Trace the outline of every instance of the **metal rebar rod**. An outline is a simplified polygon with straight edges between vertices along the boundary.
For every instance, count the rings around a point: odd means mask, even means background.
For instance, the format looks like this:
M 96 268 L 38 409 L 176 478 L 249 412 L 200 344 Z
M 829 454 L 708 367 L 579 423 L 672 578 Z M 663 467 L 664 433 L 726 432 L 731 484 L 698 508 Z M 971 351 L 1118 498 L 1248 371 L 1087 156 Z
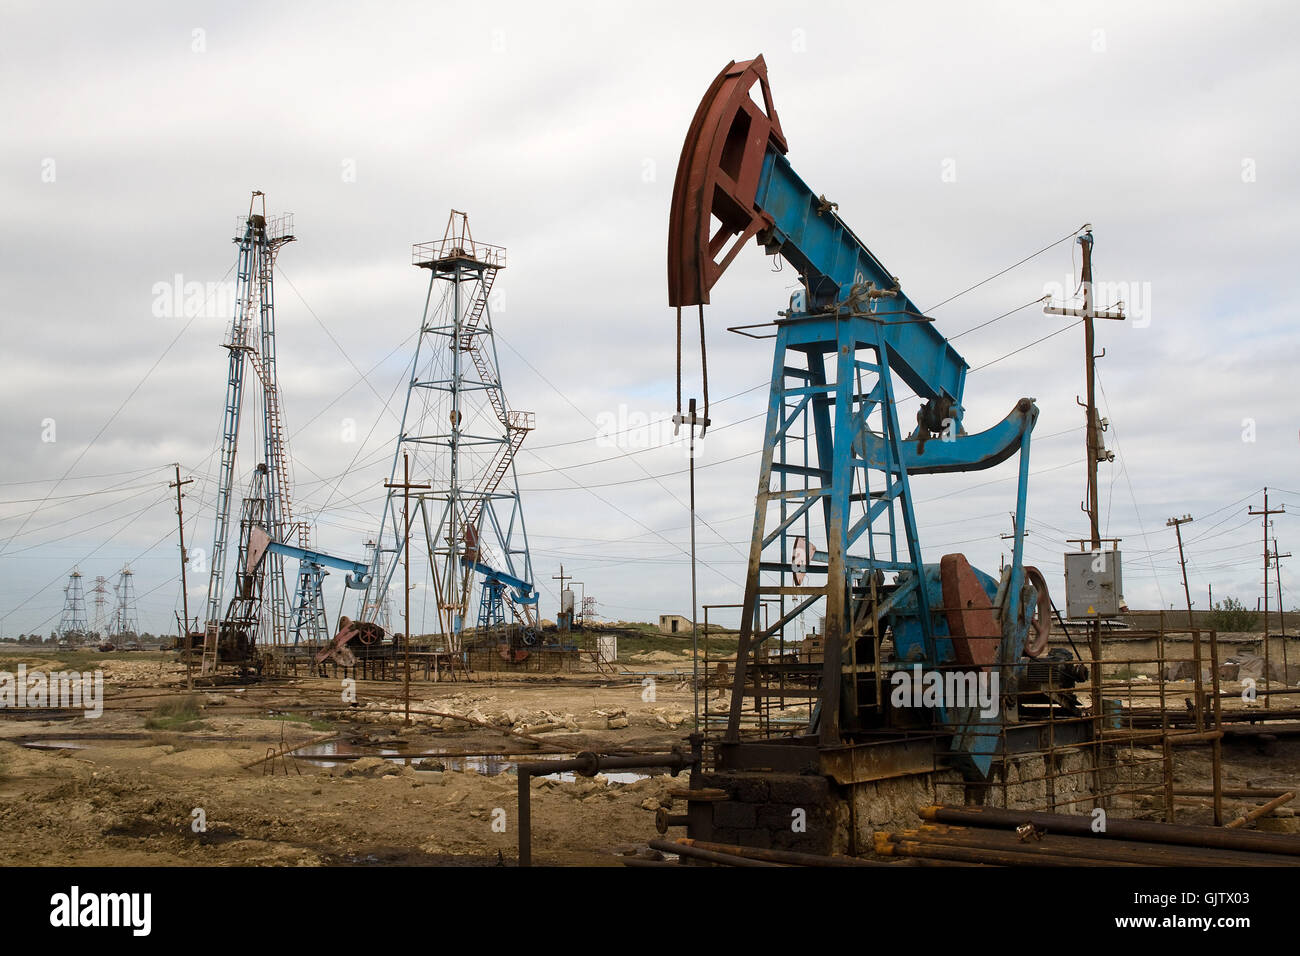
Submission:
M 342 732 L 335 732 L 308 739 L 299 743 L 268 754 L 243 766 L 242 769 L 250 769 L 269 760 L 275 759 L 313 745 L 323 744 L 342 736 Z

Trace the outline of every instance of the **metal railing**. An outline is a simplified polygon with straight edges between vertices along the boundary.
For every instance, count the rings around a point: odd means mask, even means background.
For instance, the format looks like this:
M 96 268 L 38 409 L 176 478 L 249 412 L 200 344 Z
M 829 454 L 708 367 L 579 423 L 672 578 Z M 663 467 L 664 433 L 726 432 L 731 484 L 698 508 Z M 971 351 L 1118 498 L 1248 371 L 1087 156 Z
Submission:
M 464 237 L 450 237 L 441 240 L 415 244 L 412 248 L 412 265 L 422 265 L 456 259 L 467 259 L 494 268 L 504 268 L 506 264 L 506 248 L 477 241 Z

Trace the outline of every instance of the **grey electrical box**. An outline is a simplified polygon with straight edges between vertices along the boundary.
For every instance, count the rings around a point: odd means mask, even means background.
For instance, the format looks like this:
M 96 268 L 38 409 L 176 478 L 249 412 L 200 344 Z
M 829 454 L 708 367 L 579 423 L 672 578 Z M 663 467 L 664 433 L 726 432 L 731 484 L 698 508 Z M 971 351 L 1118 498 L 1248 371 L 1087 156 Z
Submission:
M 1119 615 L 1122 602 L 1122 570 L 1121 553 L 1115 549 L 1096 552 L 1078 552 L 1065 554 L 1066 597 L 1066 617 L 1073 619 L 1098 617 L 1111 618 Z

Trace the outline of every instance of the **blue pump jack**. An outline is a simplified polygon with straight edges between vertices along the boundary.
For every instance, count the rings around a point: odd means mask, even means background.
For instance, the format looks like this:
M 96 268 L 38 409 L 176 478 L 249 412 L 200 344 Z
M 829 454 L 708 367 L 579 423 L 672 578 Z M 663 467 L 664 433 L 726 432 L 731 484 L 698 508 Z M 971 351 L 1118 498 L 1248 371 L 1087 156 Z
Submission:
M 809 188 L 790 164 L 762 58 L 726 66 L 705 95 L 686 138 L 677 172 L 670 223 L 668 259 L 670 305 L 677 307 L 679 344 L 682 307 L 699 306 L 702 345 L 704 305 L 715 282 L 749 238 L 796 268 L 801 285 L 766 337 L 775 339 L 755 513 L 725 745 L 739 743 L 742 714 L 760 707 L 764 689 L 753 671 L 768 666 L 765 644 L 801 615 L 824 614 L 825 652 L 804 737 L 825 749 L 918 722 L 918 713 L 901 713 L 888 699 L 898 671 L 939 673 L 942 685 L 920 717 L 947 742 L 949 761 L 972 779 L 987 778 L 1009 722 L 1016 721 L 1016 686 L 1028 660 L 1047 646 L 1046 585 L 1039 573 L 1023 564 L 1029 446 L 1039 408 L 1024 397 L 1001 422 L 980 433 L 965 431 L 962 402 L 968 365 L 838 214 L 836 206 Z M 1019 454 L 1012 562 L 996 577 L 972 568 L 960 554 L 930 564 L 923 561 L 910 483 L 915 476 L 989 469 Z M 999 691 L 994 709 L 942 690 L 961 683 L 941 678 L 951 673 L 982 678 Z M 895 390 L 901 383 L 921 401 L 914 429 L 903 430 Z M 762 602 L 779 602 L 781 610 L 767 626 L 759 625 Z M 879 659 L 881 643 L 893 638 L 892 662 Z M 708 425 L 707 371 L 702 424 Z M 799 695 L 787 685 L 782 697 Z
M 349 589 L 364 590 L 371 582 L 371 570 L 369 564 L 335 556 L 316 550 L 282 543 L 274 540 L 266 530 L 259 526 L 253 526 L 250 533 L 247 561 L 250 572 L 270 553 L 298 560 L 300 569 L 298 591 L 295 595 L 290 631 L 294 636 L 294 644 L 316 623 L 307 620 L 310 615 L 308 609 L 322 605 L 318 598 L 328 568 L 345 571 L 345 586 Z M 309 633 L 309 638 L 318 642 L 330 637 L 322 619 L 319 628 Z

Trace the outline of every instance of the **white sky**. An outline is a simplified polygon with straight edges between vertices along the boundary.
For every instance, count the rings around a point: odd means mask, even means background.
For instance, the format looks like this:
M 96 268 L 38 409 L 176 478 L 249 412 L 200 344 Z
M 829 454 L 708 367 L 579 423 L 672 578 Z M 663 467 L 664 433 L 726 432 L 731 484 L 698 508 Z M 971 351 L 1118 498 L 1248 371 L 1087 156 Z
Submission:
M 1296 13 L 1285 4 L 742 4 L 543 4 L 6 4 L 0 34 L 0 243 L 4 367 L 0 511 L 0 634 L 55 628 L 69 569 L 110 577 L 131 561 L 145 630 L 171 629 L 179 595 L 169 463 L 198 478 L 187 499 L 189 545 L 210 548 L 216 448 L 225 384 L 225 315 L 155 316 L 155 283 L 223 281 L 234 264 L 233 228 L 254 188 L 266 191 L 271 212 L 293 211 L 298 241 L 283 251 L 277 289 L 280 373 L 294 457 L 298 512 L 314 515 L 321 548 L 354 556 L 375 528 L 397 422 L 380 407 L 400 381 L 423 302 L 426 274 L 409 266 L 409 244 L 441 237 L 449 207 L 469 210 L 476 237 L 509 247 L 496 326 L 510 404 L 536 412 L 538 427 L 517 460 L 545 616 L 554 618 L 558 564 L 579 577 L 607 617 L 647 620 L 662 612 L 689 613 L 685 453 L 668 447 L 624 458 L 593 440 L 599 416 L 672 411 L 674 362 L 664 265 L 669 196 L 681 142 L 701 94 L 725 62 L 764 53 L 795 169 L 827 197 L 924 309 L 1090 222 L 1095 227 L 1097 281 L 1124 284 L 1133 321 L 1099 328 L 1099 374 L 1117 462 L 1101 470 L 1103 533 L 1124 538 L 1126 595 L 1134 608 L 1182 601 L 1169 516 L 1187 513 L 1193 599 L 1232 594 L 1253 606 L 1260 591 L 1260 489 L 1298 489 L 1293 227 L 1297 214 Z M 966 427 L 988 428 L 1028 394 L 1042 407 L 1032 455 L 1028 559 L 1043 568 L 1061 605 L 1064 539 L 1083 535 L 1082 332 L 1076 328 L 969 377 Z M 760 388 L 717 407 L 698 471 L 702 603 L 739 601 L 766 392 Z M 989 472 L 914 482 L 926 560 L 956 549 L 995 572 L 1014 503 L 1014 464 Z M 716 288 L 708 314 L 713 398 L 751 390 L 768 376 L 770 344 L 726 334 L 725 326 L 771 319 L 795 281 L 750 247 Z M 934 312 L 939 330 L 951 336 L 1073 281 L 1068 243 Z M 1034 306 L 955 342 L 973 368 L 1061 326 Z M 1300 490 L 1269 495 L 1290 506 L 1273 527 L 1283 553 L 1294 546 Z M 207 580 L 191 576 L 191 613 L 201 606 Z M 341 441 L 344 418 L 357 422 L 358 442 Z

